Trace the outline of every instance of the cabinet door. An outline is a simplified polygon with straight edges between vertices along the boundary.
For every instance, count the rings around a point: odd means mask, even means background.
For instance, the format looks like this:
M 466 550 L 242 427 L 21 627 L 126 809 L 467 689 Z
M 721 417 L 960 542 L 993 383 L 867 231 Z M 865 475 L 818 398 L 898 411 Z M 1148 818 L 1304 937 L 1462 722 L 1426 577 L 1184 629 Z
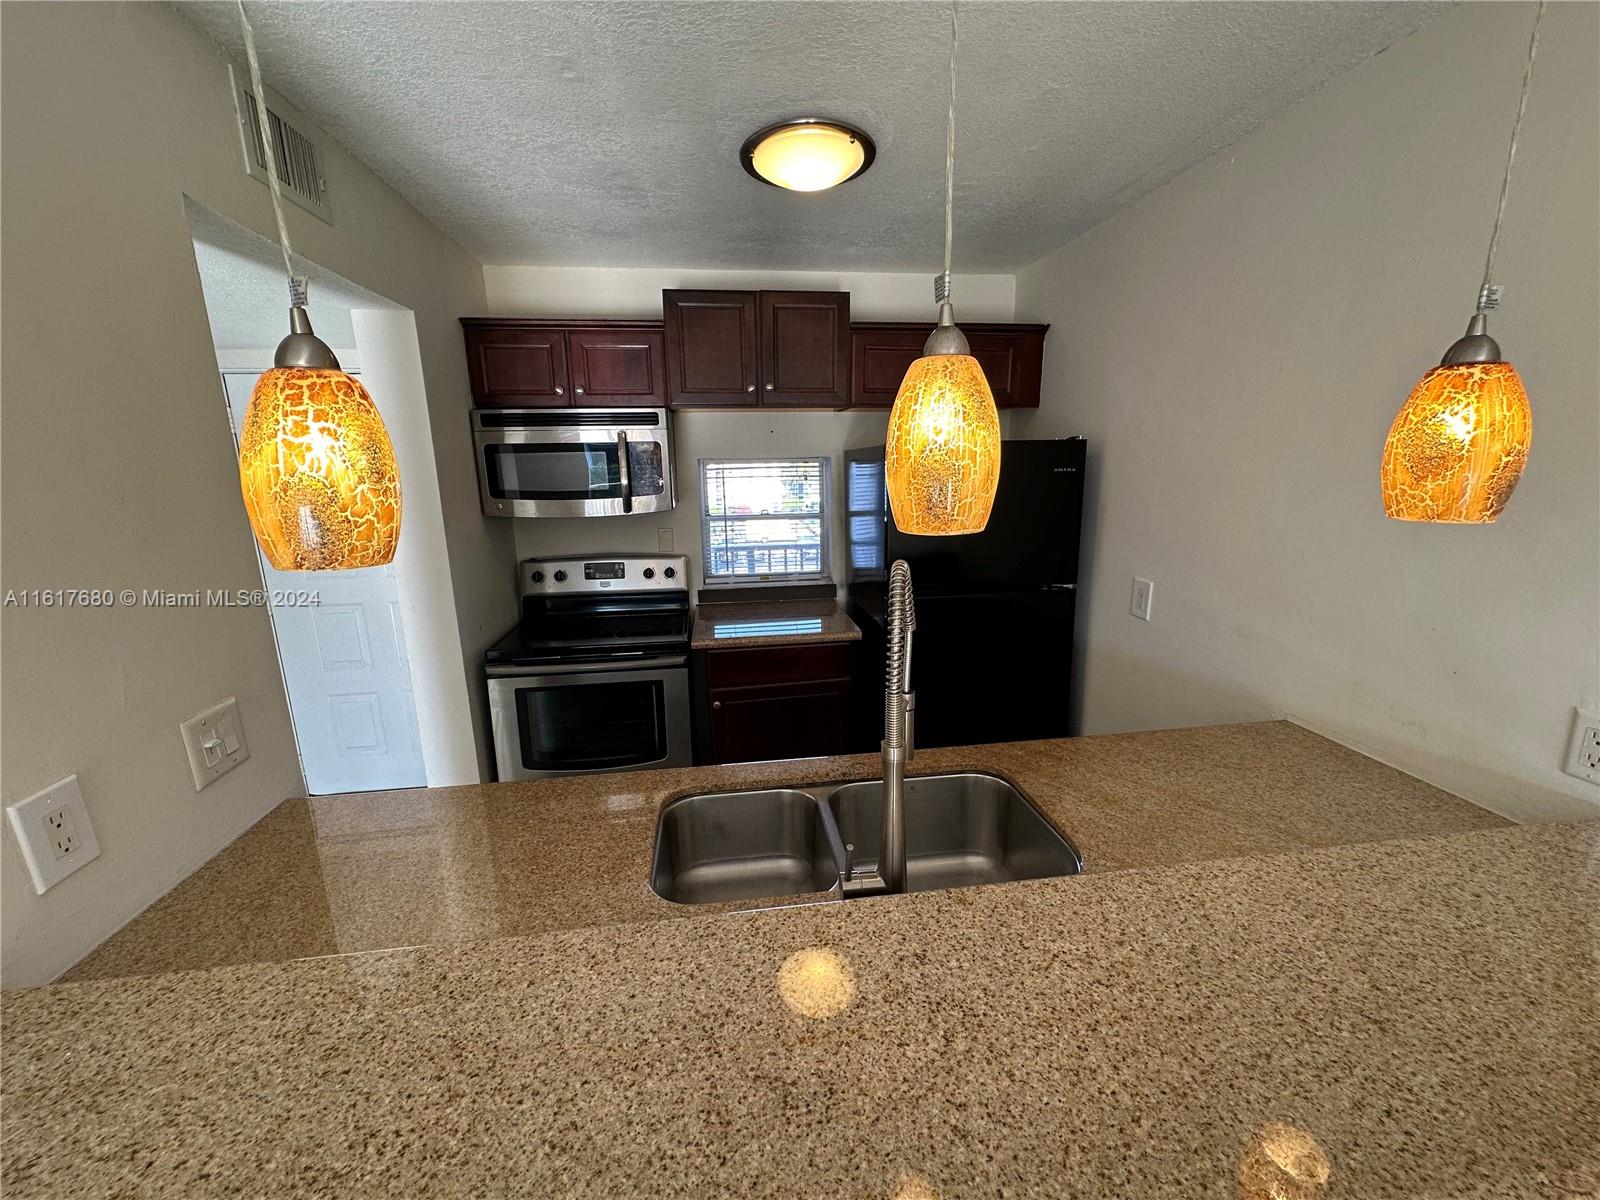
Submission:
M 852 331 L 852 406 L 859 408 L 891 408 L 908 368 L 921 354 L 924 343 L 933 325 L 921 329 L 859 329 Z
M 962 325 L 972 353 L 983 369 L 998 408 L 1038 407 L 1046 326 L 996 326 L 980 324 Z M 919 356 L 933 323 L 864 325 L 852 329 L 852 407 L 891 408 L 908 366 Z
M 749 406 L 757 405 L 757 296 L 752 292 L 668 290 L 663 291 L 668 403 L 675 408 Z
M 709 689 L 712 761 L 719 763 L 759 761 L 842 754 L 848 752 L 849 679 L 745 687 Z
M 761 345 L 761 404 L 782 407 L 844 408 L 850 397 L 849 358 L 849 293 L 764 291 L 759 294 Z
M 568 332 L 567 343 L 573 402 L 579 406 L 601 406 L 618 405 L 660 407 L 665 404 L 664 338 L 660 328 L 637 327 L 575 328 Z
M 992 332 L 976 330 L 967 333 L 970 349 L 983 369 L 999 408 L 1038 407 L 1040 398 L 1040 376 L 1042 368 L 1043 335 L 1029 332 Z
M 564 331 L 557 327 L 527 327 L 512 325 L 478 324 L 464 327 L 471 386 L 475 404 L 482 407 L 517 407 L 562 406 L 571 404 Z

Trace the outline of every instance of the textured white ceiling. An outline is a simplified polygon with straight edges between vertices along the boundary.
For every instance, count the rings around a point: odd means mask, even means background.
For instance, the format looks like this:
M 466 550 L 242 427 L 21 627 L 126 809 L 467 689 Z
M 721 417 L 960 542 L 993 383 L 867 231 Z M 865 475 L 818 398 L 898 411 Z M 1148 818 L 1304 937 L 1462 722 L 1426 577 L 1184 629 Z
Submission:
M 275 243 L 218 215 L 191 200 L 186 205 L 214 345 L 220 349 L 273 349 L 288 331 L 287 283 L 281 254 Z M 391 302 L 296 255 L 296 271 L 309 279 L 308 310 L 317 334 L 336 351 L 355 346 L 351 310 L 397 307 Z M 260 202 L 268 204 L 264 186 Z
M 485 263 L 937 270 L 941 239 L 948 8 L 941 3 L 577 0 L 543 3 L 308 1 L 280 4 L 249 5 L 267 79 Z M 1012 270 L 1083 231 L 1435 16 L 1447 3 L 1227 2 L 1080 3 L 990 1 L 961 7 L 955 266 L 962 270 Z M 868 174 L 827 194 L 795 195 L 767 187 L 743 173 L 736 151 L 749 132 L 775 120 L 809 113 L 854 121 L 876 139 L 880 156 Z M 179 6 L 230 50 L 241 44 L 234 5 L 207 0 Z

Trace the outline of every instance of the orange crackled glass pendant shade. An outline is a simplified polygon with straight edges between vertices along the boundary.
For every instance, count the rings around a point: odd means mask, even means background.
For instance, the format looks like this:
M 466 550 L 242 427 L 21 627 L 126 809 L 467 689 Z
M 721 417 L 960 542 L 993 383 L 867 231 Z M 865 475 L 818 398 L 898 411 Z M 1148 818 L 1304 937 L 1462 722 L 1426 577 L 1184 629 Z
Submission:
M 888 495 L 896 527 L 907 534 L 952 535 L 976 533 L 986 528 L 999 480 L 1001 448 L 999 418 L 992 392 L 976 359 L 969 354 L 933 354 L 918 358 L 909 368 L 893 406 L 886 441 L 885 469 Z
M 270 564 L 278 570 L 329 570 L 378 566 L 392 562 L 399 537 L 401 502 L 396 457 L 387 430 L 372 399 L 361 383 L 337 368 L 278 367 L 264 373 L 255 386 L 240 435 L 240 475 L 243 498 L 257 541 Z
M 1403 520 L 1460 523 L 1492 523 L 1507 504 L 1526 464 L 1532 437 L 1532 421 L 1526 392 L 1514 367 L 1505 361 L 1446 364 L 1429 371 L 1414 388 L 1393 422 L 1385 444 L 1381 474 L 1384 508 L 1389 517 Z

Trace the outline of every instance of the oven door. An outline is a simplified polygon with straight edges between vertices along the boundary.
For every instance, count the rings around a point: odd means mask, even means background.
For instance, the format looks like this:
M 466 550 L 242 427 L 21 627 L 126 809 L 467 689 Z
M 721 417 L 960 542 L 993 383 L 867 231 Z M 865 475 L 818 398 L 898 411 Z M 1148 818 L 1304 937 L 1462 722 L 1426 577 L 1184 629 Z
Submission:
M 480 410 L 473 412 L 474 442 L 483 513 L 493 516 L 520 517 L 606 516 L 669 511 L 674 504 L 670 440 L 664 411 L 586 410 Z
M 687 659 L 680 657 L 597 664 L 565 664 L 515 669 L 515 674 L 499 674 L 492 667 L 488 687 L 498 780 L 506 780 L 690 765 L 691 757 Z

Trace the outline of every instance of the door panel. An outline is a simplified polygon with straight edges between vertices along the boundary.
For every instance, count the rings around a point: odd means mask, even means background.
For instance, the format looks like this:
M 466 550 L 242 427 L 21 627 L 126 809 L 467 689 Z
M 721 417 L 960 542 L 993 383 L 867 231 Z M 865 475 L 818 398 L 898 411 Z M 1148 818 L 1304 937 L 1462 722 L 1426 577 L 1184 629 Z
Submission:
M 849 297 L 847 293 L 762 291 L 759 296 L 762 349 L 762 404 L 788 407 L 803 406 L 842 408 L 849 403 Z
M 718 763 L 758 761 L 842 754 L 848 749 L 848 732 L 850 680 L 838 680 L 740 688 L 716 688 L 709 690 L 712 759 Z
M 973 355 L 978 359 L 999 408 L 1038 407 L 1046 325 L 996 325 L 980 323 L 962 326 Z M 891 407 L 907 369 L 920 354 L 924 343 L 934 327 L 932 323 L 862 323 L 851 330 L 852 407 L 881 408 Z
M 852 367 L 852 406 L 862 408 L 888 408 L 892 406 L 909 367 L 920 355 L 931 327 L 931 323 L 925 330 L 854 330 L 851 339 Z
M 757 305 L 755 292 L 665 290 L 663 296 L 665 339 L 668 370 L 667 391 L 669 404 L 676 408 L 756 405 L 757 401 Z
M 565 332 L 558 328 L 468 326 L 465 331 L 471 386 L 477 405 L 491 407 L 565 406 L 572 402 L 569 385 Z
M 316 594 L 317 604 L 282 603 L 269 609 L 307 792 L 312 795 L 425 786 L 426 781 L 393 565 L 352 571 L 279 572 L 261 560 L 263 582 L 269 593 L 287 599 L 301 592 Z M 237 436 L 258 372 L 223 372 L 230 418 Z
M 659 407 L 665 404 L 665 341 L 660 329 L 577 328 L 568 332 L 568 357 L 574 403 L 580 406 L 622 405 Z

